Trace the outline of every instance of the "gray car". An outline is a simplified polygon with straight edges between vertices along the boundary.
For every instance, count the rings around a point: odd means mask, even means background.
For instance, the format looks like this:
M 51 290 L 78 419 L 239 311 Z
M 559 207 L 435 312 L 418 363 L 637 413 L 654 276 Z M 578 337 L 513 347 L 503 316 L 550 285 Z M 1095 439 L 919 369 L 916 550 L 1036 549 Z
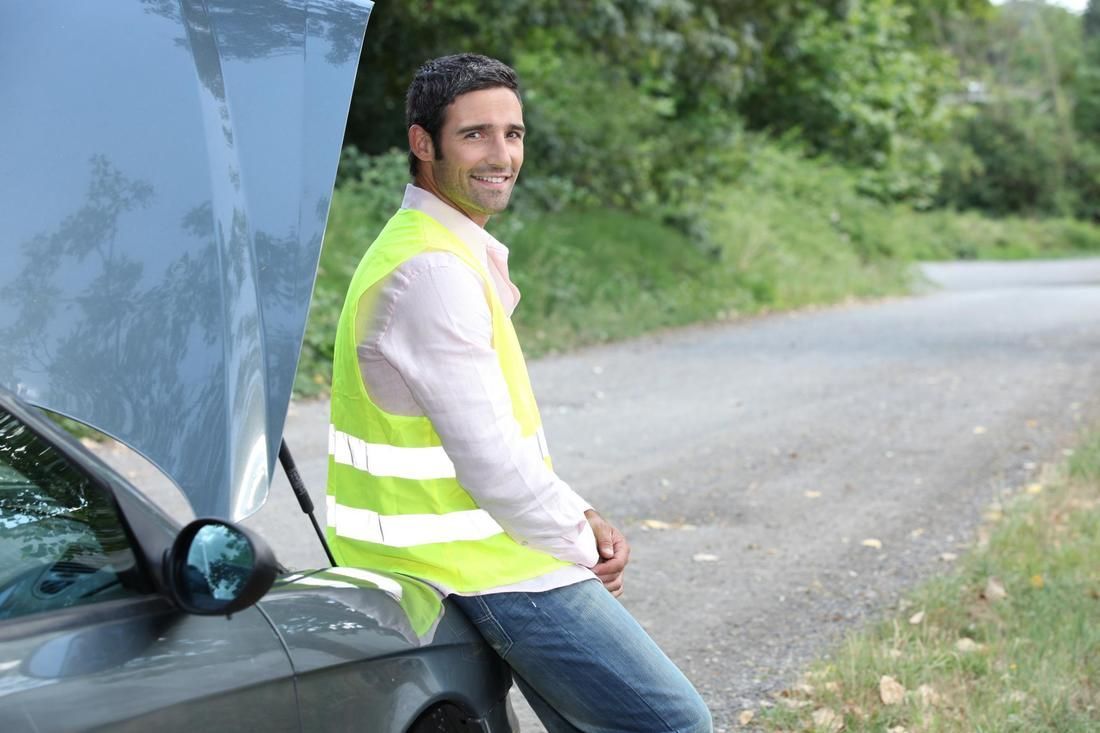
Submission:
M 353 83 L 371 3 L 342 0 L 129 0 L 86 4 L 48 0 L 0 7 L 0 547 L 0 731 L 423 731 L 512 731 L 508 671 L 458 610 L 417 580 L 366 568 L 333 567 L 289 573 L 260 538 L 234 523 L 260 508 L 281 458 L 290 458 L 282 437 Z M 177 484 L 200 519 L 183 526 L 46 417 L 43 409 L 80 421 L 140 453 Z

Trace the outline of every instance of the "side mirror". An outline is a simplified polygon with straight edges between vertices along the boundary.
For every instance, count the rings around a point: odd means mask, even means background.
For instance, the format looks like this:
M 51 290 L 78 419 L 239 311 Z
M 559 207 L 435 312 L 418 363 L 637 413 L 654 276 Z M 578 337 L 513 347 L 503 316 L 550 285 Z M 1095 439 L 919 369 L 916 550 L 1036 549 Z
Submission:
M 197 519 L 183 528 L 164 558 L 164 575 L 174 602 L 185 612 L 202 615 L 229 615 L 253 605 L 270 589 L 276 577 L 277 567 L 272 551 L 259 537 L 229 522 L 216 519 Z

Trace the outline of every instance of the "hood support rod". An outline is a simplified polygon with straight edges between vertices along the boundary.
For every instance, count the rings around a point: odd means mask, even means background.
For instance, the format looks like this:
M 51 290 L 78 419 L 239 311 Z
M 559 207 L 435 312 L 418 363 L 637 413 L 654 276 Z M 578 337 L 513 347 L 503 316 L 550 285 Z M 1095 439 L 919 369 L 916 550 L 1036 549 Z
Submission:
M 302 510 L 305 514 L 309 515 L 311 522 L 328 558 L 331 566 L 338 566 L 314 513 L 314 504 L 297 469 L 284 438 L 280 443 L 279 459 Z

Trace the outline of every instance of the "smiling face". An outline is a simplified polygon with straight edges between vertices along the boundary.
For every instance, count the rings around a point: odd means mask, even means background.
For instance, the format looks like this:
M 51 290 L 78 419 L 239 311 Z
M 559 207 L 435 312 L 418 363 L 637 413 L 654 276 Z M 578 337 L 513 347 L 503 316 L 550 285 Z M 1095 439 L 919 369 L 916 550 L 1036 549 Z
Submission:
M 505 210 L 523 161 L 523 144 L 524 130 L 521 104 L 515 92 L 502 86 L 460 94 L 446 110 L 444 122 L 438 136 L 438 148 L 427 131 L 418 125 L 409 127 L 410 149 L 420 162 L 415 184 L 429 191 L 463 213 L 480 226 L 484 226 L 490 216 Z

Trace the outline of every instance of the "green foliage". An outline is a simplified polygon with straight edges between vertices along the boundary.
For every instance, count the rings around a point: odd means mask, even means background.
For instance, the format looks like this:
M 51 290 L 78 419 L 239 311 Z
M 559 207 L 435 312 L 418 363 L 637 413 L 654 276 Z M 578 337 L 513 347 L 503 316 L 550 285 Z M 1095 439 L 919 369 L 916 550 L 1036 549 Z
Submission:
M 416 66 L 435 55 L 473 49 L 500 58 L 518 68 L 524 89 L 528 153 L 524 177 L 545 209 L 553 210 L 568 205 L 610 205 L 627 210 L 657 212 L 657 217 L 675 225 L 692 220 L 694 210 L 716 178 L 729 180 L 735 171 L 714 153 L 729 148 L 726 143 L 739 132 L 740 124 L 730 117 L 752 51 L 743 31 L 724 25 L 712 5 L 675 0 L 603 0 L 595 3 L 588 0 L 500 0 L 488 3 L 460 2 L 441 4 L 418 0 L 375 9 L 348 131 L 348 141 L 371 154 L 404 144 L 400 98 Z M 685 230 L 697 238 L 705 233 Z
M 559 216 L 537 216 L 524 225 L 510 242 L 513 275 L 524 296 L 514 318 L 528 352 L 535 355 L 576 345 L 624 338 L 655 329 L 710 319 L 741 295 L 726 289 L 712 259 L 693 247 L 684 235 L 653 220 L 614 211 L 591 209 L 571 211 Z
M 904 204 L 880 202 L 860 194 L 862 172 L 820 160 L 807 160 L 794 150 L 758 141 L 749 154 L 752 166 L 743 178 L 731 191 L 720 210 L 728 228 L 716 227 L 731 256 L 742 258 L 741 270 L 760 270 L 759 257 L 804 259 L 810 250 L 843 261 L 854 258 L 859 266 L 903 267 L 916 260 L 985 259 L 1016 259 L 1100 252 L 1100 227 L 1068 218 L 1039 220 L 1020 217 L 991 218 L 974 212 L 960 213 L 947 210 L 916 212 Z M 797 255 L 783 254 L 788 247 L 797 251 Z
M 561 177 L 572 182 L 580 204 L 595 204 L 601 200 L 619 208 L 646 208 L 654 205 L 658 199 L 654 184 L 659 130 L 669 106 L 656 98 L 638 95 L 624 69 L 604 69 L 604 62 L 584 56 L 563 56 L 542 51 L 519 55 L 515 65 L 526 86 L 526 121 L 532 132 L 528 138 L 524 177 Z M 546 202 L 557 208 L 558 202 Z
M 1069 463 L 1069 475 L 1074 479 L 1081 482 L 1088 482 L 1100 486 L 1100 432 L 1089 435 L 1075 451 Z
M 446 53 L 475 50 L 515 64 L 521 56 L 562 57 L 569 61 L 556 66 L 566 74 L 565 82 L 582 80 L 570 63 L 585 61 L 589 85 L 607 79 L 614 85 L 626 75 L 636 95 L 666 99 L 666 109 L 678 117 L 733 98 L 740 89 L 741 77 L 738 66 L 747 60 L 738 33 L 722 26 L 710 7 L 681 0 L 651 0 L 642 4 L 631 0 L 558 0 L 507 0 L 437 3 L 426 0 L 412 0 L 375 9 L 361 65 L 360 77 L 375 84 L 369 89 L 356 87 L 356 114 L 349 129 L 349 141 L 372 153 L 404 145 L 404 132 L 399 123 L 404 91 L 415 69 L 425 60 Z M 390 98 L 384 109 L 376 103 L 379 98 Z
M 1100 39 L 1100 3 L 1095 0 L 1089 0 L 1084 11 L 1082 21 L 1083 34 L 1086 39 L 1090 40 Z
M 1074 208 L 1074 202 L 1066 198 L 1070 191 L 1062 184 L 1065 178 L 1063 144 L 1060 126 L 1051 115 L 1035 111 L 1033 101 L 1010 102 L 1006 101 L 987 105 L 958 125 L 953 143 L 959 149 L 944 157 L 950 162 L 944 173 L 940 197 L 942 203 L 952 203 L 963 208 L 977 208 L 1001 214 L 1015 212 L 1069 214 Z
M 1080 63 L 1074 85 L 1075 103 L 1074 114 L 1074 125 L 1079 134 L 1092 143 L 1100 145 L 1100 2 L 1090 0 L 1083 17 L 1082 29 L 1083 45 Z
M 921 206 L 929 204 L 937 183 L 939 163 L 927 144 L 943 135 L 950 116 L 942 101 L 952 81 L 952 65 L 946 54 L 912 44 L 909 8 L 892 0 L 868 0 L 849 4 L 839 16 L 811 4 L 763 58 L 762 72 L 740 106 L 753 127 L 778 131 L 797 130 L 815 154 L 825 153 L 868 170 L 862 190 L 885 200 L 910 200 Z
M 1076 102 L 1074 109 L 1074 127 L 1081 136 L 1090 142 L 1100 143 L 1100 48 L 1095 55 L 1095 61 L 1091 57 L 1083 62 L 1077 73 L 1074 86 Z M 1099 39 L 1096 45 L 1100 46 Z
M 704 249 L 714 249 L 706 231 L 693 227 L 711 189 L 735 181 L 744 166 L 723 154 L 734 148 L 743 127 L 799 136 L 810 155 L 826 155 L 860 169 L 859 190 L 873 197 L 916 205 L 978 206 L 994 212 L 1090 215 L 1094 175 L 1091 148 L 1077 148 L 1076 137 L 1100 146 L 1100 64 L 1082 52 L 1082 27 L 1099 25 L 1095 3 L 1082 19 L 1061 9 L 1023 0 L 995 7 L 982 0 L 737 0 L 646 0 L 459 0 L 449 3 L 413 0 L 376 7 L 353 103 L 347 140 L 369 155 L 404 146 L 403 93 L 414 70 L 424 60 L 445 53 L 477 49 L 517 66 L 525 86 L 529 153 L 525 181 L 542 211 L 596 204 L 649 213 L 692 237 Z M 964 72 L 967 80 L 981 83 L 996 107 L 966 119 Z M 1021 142 L 1019 156 L 1006 146 Z M 989 131 L 993 141 L 976 143 Z
M 911 14 L 909 23 L 913 39 L 920 44 L 947 48 L 957 41 L 957 30 L 958 26 L 984 21 L 993 15 L 994 7 L 986 0 L 919 0 L 905 3 L 909 7 Z
M 1083 42 L 1082 18 L 1059 8 L 1035 2 L 1010 2 L 965 30 L 966 42 L 960 46 L 960 64 L 984 92 L 964 114 L 957 117 L 952 134 L 938 149 L 944 169 L 937 201 L 946 206 L 979 208 L 997 214 L 1053 215 L 1095 219 L 1097 214 L 1100 138 L 1093 133 L 1100 128 L 1100 75 L 1089 61 L 1088 44 Z
M 1070 213 L 1076 217 L 1100 223 L 1100 140 L 1078 140 L 1073 147 L 1073 157 L 1066 163 L 1066 183 L 1073 206 Z
M 734 180 L 742 166 L 730 153 L 740 132 L 735 120 L 717 125 L 697 118 L 676 120 L 676 103 L 671 97 L 641 93 L 627 71 L 581 54 L 575 57 L 531 52 L 518 57 L 515 63 L 527 86 L 527 123 L 533 132 L 528 139 L 524 178 L 533 188 L 543 210 L 557 210 L 570 205 L 589 207 L 600 205 L 647 214 L 691 236 L 697 246 L 705 249 L 712 246 L 697 214 L 706 204 L 707 194 L 714 186 Z
M 920 260 L 982 259 L 1024 259 L 1040 257 L 1046 258 L 1100 254 L 1100 227 L 1071 218 L 988 217 L 976 212 L 955 213 L 944 209 L 922 214 L 918 217 L 901 214 L 893 226 L 883 225 L 882 231 L 892 251 L 908 253 L 912 258 Z
M 529 352 L 537 353 L 644 333 L 652 329 L 814 303 L 833 302 L 855 295 L 875 295 L 904 291 L 910 282 L 907 263 L 872 249 L 872 234 L 856 239 L 829 221 L 838 201 L 846 201 L 855 221 L 859 207 L 879 209 L 883 206 L 858 195 L 853 174 L 837 167 L 821 170 L 795 152 L 787 152 L 765 143 L 736 152 L 746 170 L 741 184 L 717 190 L 713 206 L 699 216 L 716 247 L 703 252 L 682 234 L 650 217 L 597 209 L 565 211 L 553 216 L 535 216 L 511 231 L 512 270 L 524 295 L 515 317 Z
M 1041 92 L 1049 97 L 1071 80 L 1082 53 L 1082 18 L 1056 6 L 1029 0 L 1018 0 L 1003 5 L 982 24 L 978 51 L 984 58 L 980 59 L 984 71 L 995 85 L 1018 92 Z

